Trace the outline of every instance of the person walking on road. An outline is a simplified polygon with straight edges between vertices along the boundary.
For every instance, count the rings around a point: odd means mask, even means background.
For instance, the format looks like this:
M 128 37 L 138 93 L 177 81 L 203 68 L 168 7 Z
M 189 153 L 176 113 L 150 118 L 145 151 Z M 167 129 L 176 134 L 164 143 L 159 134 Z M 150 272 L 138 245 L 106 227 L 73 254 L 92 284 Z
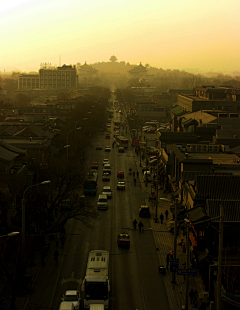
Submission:
M 59 251 L 58 253 L 57 249 L 54 253 L 54 258 L 55 266 L 59 265 L 58 264 Z
M 133 222 L 134 231 L 135 229 L 136 231 L 137 222 L 136 218 Z
M 169 262 L 170 258 L 168 257 L 170 257 L 169 252 L 166 256 L 166 270 L 168 270 Z
M 161 211 L 160 218 L 161 224 L 163 224 L 163 221 L 164 217 Z
M 196 289 L 195 289 L 194 293 L 194 297 L 193 301 L 194 307 L 196 310 L 198 307 L 198 293 Z
M 4 310 L 7 308 L 7 302 L 5 298 L 6 297 L 3 297 L 1 303 L 1 309 Z
M 191 304 L 193 304 L 195 294 L 192 288 L 189 293 L 190 301 Z
M 165 212 L 166 220 L 168 220 L 168 212 L 167 208 Z
M 138 225 L 139 229 L 139 232 L 142 232 L 143 230 L 144 224 L 140 221 Z

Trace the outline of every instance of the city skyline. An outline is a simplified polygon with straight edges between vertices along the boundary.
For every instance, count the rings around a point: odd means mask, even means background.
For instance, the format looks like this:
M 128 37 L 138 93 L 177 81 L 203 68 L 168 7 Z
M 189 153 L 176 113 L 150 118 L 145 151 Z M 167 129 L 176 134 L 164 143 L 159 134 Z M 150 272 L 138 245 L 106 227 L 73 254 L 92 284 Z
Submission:
M 37 2 L 36 0 L 18 0 L 2 4 L 0 11 L 0 24 L 1 28 L 0 39 L 1 44 L 0 57 L 0 71 L 11 71 L 15 69 L 22 71 L 38 71 L 41 63 L 50 63 L 54 66 L 59 64 L 59 58 L 61 54 L 61 64 L 92 63 L 108 61 L 111 55 L 116 55 L 119 61 L 123 61 L 138 65 L 148 63 L 151 67 L 182 70 L 186 68 L 199 68 L 199 73 L 208 71 L 228 73 L 240 70 L 239 62 L 240 42 L 236 39 L 240 23 L 237 9 L 239 4 L 238 0 L 203 1 L 171 0 L 166 3 L 153 0 L 143 0 L 135 1 L 117 0 L 100 2 L 93 0 L 84 3 L 78 0 L 73 1 L 53 0 Z

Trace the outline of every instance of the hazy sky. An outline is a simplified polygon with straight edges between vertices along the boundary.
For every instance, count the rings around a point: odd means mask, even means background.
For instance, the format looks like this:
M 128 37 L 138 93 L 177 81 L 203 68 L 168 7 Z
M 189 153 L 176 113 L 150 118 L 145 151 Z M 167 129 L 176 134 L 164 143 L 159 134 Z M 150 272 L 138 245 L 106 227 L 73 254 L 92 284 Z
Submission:
M 59 65 L 59 55 L 61 55 L 61 64 L 92 63 L 100 61 L 108 61 L 111 55 L 115 55 L 119 61 L 125 61 L 131 64 L 148 63 L 152 66 L 165 69 L 199 68 L 200 71 L 209 71 L 228 72 L 240 70 L 239 58 L 240 54 L 240 0 L 115 0 L 7 0 L 0 4 L 0 71 L 18 69 L 23 71 L 38 70 L 41 62 L 46 62 Z

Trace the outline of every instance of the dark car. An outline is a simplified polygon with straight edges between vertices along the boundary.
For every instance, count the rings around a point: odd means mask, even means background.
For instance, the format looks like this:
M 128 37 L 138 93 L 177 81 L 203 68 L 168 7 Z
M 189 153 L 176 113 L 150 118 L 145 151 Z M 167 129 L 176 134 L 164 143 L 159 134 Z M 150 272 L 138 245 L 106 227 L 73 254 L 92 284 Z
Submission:
M 149 206 L 145 205 L 142 205 L 139 209 L 139 216 L 142 217 L 150 217 L 150 210 Z
M 102 150 L 102 145 L 97 145 L 96 148 L 96 150 Z
M 130 236 L 126 233 L 122 233 L 118 235 L 117 238 L 117 243 L 119 247 L 129 247 L 130 245 Z

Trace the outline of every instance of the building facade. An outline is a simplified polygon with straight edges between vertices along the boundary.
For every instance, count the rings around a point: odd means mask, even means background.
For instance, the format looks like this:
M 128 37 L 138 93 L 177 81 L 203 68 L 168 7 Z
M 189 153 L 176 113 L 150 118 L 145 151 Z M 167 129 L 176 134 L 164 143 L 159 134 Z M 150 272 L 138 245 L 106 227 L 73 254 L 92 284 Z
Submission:
M 24 88 L 28 88 L 32 89 L 39 88 L 39 74 L 20 74 L 18 78 L 18 89 Z
M 45 65 L 46 66 L 43 65 L 41 69 L 39 71 L 39 75 L 40 89 L 51 89 L 60 90 L 71 89 L 76 88 L 77 84 L 77 72 L 75 66 L 69 65 L 64 65 L 60 67 L 53 67 Z

